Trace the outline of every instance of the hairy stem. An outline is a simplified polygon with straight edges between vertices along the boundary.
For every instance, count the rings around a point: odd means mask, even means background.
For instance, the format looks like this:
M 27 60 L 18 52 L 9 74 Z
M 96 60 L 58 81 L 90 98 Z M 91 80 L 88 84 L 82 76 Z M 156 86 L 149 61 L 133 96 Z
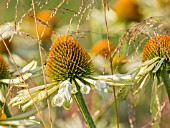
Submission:
M 83 117 L 85 121 L 88 128 L 96 128 L 96 127 L 92 118 L 85 103 L 84 99 L 81 92 L 80 91 L 80 87 L 76 81 L 74 80 L 76 87 L 78 92 L 77 93 L 73 95 L 76 102 Z

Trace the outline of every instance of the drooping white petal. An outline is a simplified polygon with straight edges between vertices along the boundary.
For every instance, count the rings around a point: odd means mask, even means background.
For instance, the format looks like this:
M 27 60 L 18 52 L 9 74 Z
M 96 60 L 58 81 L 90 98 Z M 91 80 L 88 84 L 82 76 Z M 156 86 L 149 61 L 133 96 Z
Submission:
M 34 103 L 33 100 L 31 100 L 22 106 L 22 110 L 24 111 Z
M 0 41 L 3 39 L 5 39 L 9 38 L 16 33 L 15 32 L 14 29 L 15 31 L 15 23 L 13 22 L 8 22 L 2 25 L 0 25 L 0 34 L 2 38 L 2 39 L 0 37 Z M 17 29 L 18 30 L 19 30 L 18 26 Z
M 6 83 L 9 84 L 16 84 L 24 82 L 26 80 L 32 76 L 32 73 L 26 73 L 21 76 L 23 77 L 17 77 L 13 79 L 1 79 L 0 82 Z
M 88 94 L 90 91 L 90 87 L 86 85 L 78 79 L 76 79 L 76 81 L 80 87 L 80 92 L 83 94 Z
M 59 87 L 58 93 L 62 93 L 66 91 L 64 90 L 68 90 L 70 93 L 72 89 L 72 84 L 68 81 L 67 80 L 65 81 L 60 84 L 60 89 Z
M 5 102 L 5 99 L 3 94 L 1 90 L 0 91 L 0 100 L 1 102 Z
M 73 87 L 72 92 L 71 90 L 71 94 L 76 94 L 78 92 L 76 87 Z
M 64 101 L 63 105 L 62 105 L 66 110 L 67 108 L 67 110 L 71 108 L 73 104 L 73 99 L 71 98 L 69 99 Z
M 65 81 L 61 83 L 60 86 L 59 91 L 58 89 L 58 94 L 64 94 L 64 95 L 66 99 L 70 99 L 71 97 L 72 85 L 69 81 Z
M 105 81 L 103 80 L 96 80 L 94 86 L 95 84 L 95 87 L 97 90 L 100 96 L 105 99 L 108 97 L 107 85 Z
M 90 87 L 86 85 L 82 85 L 80 88 L 81 93 L 84 94 L 88 94 L 90 91 Z
M 55 106 L 61 107 L 63 104 L 65 100 L 63 96 L 62 95 L 56 94 L 53 98 L 51 102 L 52 105 Z
M 95 88 L 99 90 L 102 88 L 106 88 L 107 86 L 105 81 L 103 80 L 96 80 L 95 83 Z
M 37 61 L 34 61 L 34 60 L 28 64 L 24 67 L 22 68 L 21 73 L 24 73 L 28 71 L 33 70 L 35 69 L 37 65 Z

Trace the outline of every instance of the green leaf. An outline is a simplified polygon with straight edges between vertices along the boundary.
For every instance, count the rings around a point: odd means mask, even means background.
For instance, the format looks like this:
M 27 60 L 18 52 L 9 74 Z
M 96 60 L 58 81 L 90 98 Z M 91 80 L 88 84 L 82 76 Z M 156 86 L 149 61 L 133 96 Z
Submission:
M 122 98 L 121 99 L 121 100 L 125 100 L 129 93 L 132 88 L 132 86 L 124 86 L 120 91 L 118 94 L 118 97 Z
M 156 74 L 154 74 L 153 77 L 154 81 L 153 79 L 154 83 L 152 87 L 151 99 L 150 106 L 150 111 L 152 114 L 154 106 L 155 104 L 156 106 L 156 100 L 157 90 L 158 82 Z M 155 107 L 156 109 L 157 107 L 158 106 Z
M 142 80 L 142 81 L 139 87 L 134 93 L 135 94 L 139 93 L 143 88 L 146 84 L 147 79 L 149 78 L 149 74 L 147 74 Z
M 166 72 L 166 67 L 164 66 L 162 71 L 161 72 L 161 77 L 166 89 L 168 96 L 170 102 L 170 80 L 169 75 L 167 70 Z
M 8 121 L 11 120 L 19 120 L 23 119 L 28 118 L 38 112 L 37 111 L 37 110 L 31 110 L 33 111 L 26 112 L 26 113 L 15 116 L 5 119 Z M 42 106 L 38 107 L 39 112 L 40 111 L 45 108 L 45 106 Z

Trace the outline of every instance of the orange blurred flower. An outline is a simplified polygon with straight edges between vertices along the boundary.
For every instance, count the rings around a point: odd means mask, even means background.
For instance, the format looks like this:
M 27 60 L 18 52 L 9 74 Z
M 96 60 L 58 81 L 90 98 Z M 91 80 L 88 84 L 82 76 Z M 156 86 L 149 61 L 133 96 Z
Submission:
M 114 4 L 113 8 L 117 14 L 117 15 L 119 19 L 127 22 L 136 21 L 140 21 L 140 20 L 142 16 L 139 10 L 139 4 L 136 4 L 138 3 L 134 0 L 119 0 Z
M 42 39 L 49 38 L 51 36 L 52 32 L 52 30 L 50 30 L 50 28 L 53 29 L 55 25 L 55 18 L 53 17 L 51 17 L 51 15 L 53 11 L 49 10 L 42 10 L 38 12 L 36 16 L 36 17 L 38 20 L 37 24 L 38 30 L 38 34 L 41 40 Z M 36 35 L 37 30 L 36 29 L 36 25 L 34 28 L 34 34 L 36 37 L 37 33 Z M 47 23 L 48 25 L 48 26 L 46 25 Z
M 104 39 L 99 41 L 90 49 L 90 53 L 95 56 L 98 55 L 103 55 L 101 56 L 106 57 L 107 60 L 110 60 L 110 55 L 109 57 L 110 52 L 109 54 L 108 41 Z M 119 56 L 116 54 L 113 58 L 112 62 L 114 66 L 124 64 L 126 62 L 124 57 L 120 56 Z M 115 48 L 116 48 L 113 44 L 113 43 L 109 41 L 110 47 L 110 51 L 111 53 L 114 52 Z

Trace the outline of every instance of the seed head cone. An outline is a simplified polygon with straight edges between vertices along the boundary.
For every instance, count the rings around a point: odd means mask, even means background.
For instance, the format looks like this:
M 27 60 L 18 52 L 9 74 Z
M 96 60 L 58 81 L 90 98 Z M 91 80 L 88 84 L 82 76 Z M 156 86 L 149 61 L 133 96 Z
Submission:
M 2 56 L 0 54 L 0 79 L 5 79 L 9 77 L 9 68 L 6 62 Z
M 142 54 L 142 61 L 145 61 L 153 59 L 151 58 L 160 57 L 164 57 L 167 62 L 170 63 L 170 36 L 166 35 L 159 35 L 159 36 L 151 38 L 146 44 L 144 47 Z
M 66 80 L 70 78 L 71 79 L 83 77 L 87 77 L 92 74 L 93 67 L 91 59 L 87 52 L 80 46 L 78 42 L 71 37 L 71 36 L 64 35 L 59 37 L 53 42 L 53 43 L 50 49 L 49 56 L 47 62 L 47 73 L 49 77 L 53 80 L 57 81 L 61 81 Z

